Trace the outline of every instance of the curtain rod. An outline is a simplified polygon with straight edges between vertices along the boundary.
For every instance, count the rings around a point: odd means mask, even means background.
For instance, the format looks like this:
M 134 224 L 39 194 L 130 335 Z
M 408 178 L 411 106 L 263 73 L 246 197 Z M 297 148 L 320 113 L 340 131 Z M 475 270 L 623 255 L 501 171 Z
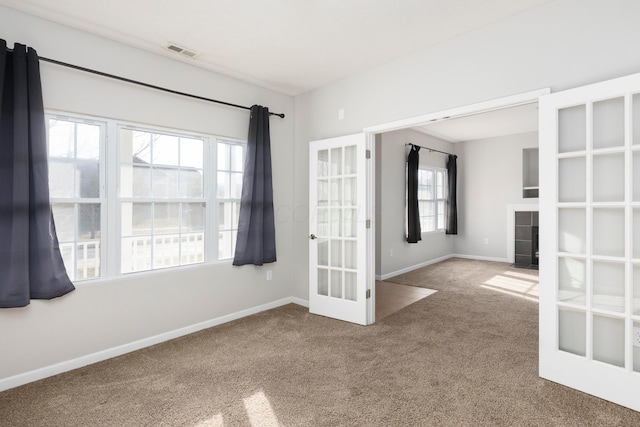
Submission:
M 248 110 L 252 109 L 249 107 L 209 98 L 178 91 L 150 84 L 131 79 L 126 78 L 103 72 L 79 66 L 56 60 L 40 56 L 38 56 L 39 60 L 74 69 L 125 82 L 174 94 L 192 98 L 242 109 Z M 271 112 L 268 114 L 284 118 L 285 118 L 285 113 L 275 113 Z M 7 47 L 7 52 L 11 52 L 14 50 Z
M 419 147 L 427 150 L 430 152 L 437 152 L 443 154 L 457 157 L 456 155 L 442 151 L 426 147 L 411 143 L 406 143 L 405 146 L 409 146 L 407 145 Z
M 252 108 L 227 102 L 195 95 L 170 89 L 142 82 L 135 80 L 122 77 L 87 68 L 48 58 L 44 57 L 39 57 L 40 60 L 51 63 L 86 72 L 117 80 L 142 86 L 174 94 L 188 97 L 196 99 L 220 104 L 241 109 L 249 110 Z M 275 113 L 271 112 L 268 114 L 284 118 L 286 114 L 282 113 Z

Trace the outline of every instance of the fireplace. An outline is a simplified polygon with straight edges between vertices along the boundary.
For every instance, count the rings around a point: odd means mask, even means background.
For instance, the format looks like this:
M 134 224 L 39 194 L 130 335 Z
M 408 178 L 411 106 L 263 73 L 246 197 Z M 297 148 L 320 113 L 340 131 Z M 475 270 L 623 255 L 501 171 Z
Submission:
M 515 211 L 515 267 L 538 269 L 539 253 L 538 213 L 538 211 Z

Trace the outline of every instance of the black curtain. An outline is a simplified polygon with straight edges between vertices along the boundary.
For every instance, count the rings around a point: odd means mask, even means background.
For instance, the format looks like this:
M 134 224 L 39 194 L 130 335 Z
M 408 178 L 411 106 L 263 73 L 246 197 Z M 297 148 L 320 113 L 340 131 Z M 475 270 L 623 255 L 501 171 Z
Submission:
M 35 50 L 16 43 L 12 52 L 7 49 L 6 41 L 0 39 L 0 308 L 28 306 L 31 299 L 49 299 L 63 295 L 75 289 L 65 270 L 59 247 L 49 199 L 46 133 L 38 57 Z
M 243 184 L 235 256 L 232 265 L 240 265 L 249 264 L 260 265 L 276 261 L 275 233 L 272 181 L 272 174 L 268 108 L 254 105 L 251 110 Z
M 446 234 L 457 235 L 457 156 L 449 154 L 447 162 L 448 189 L 446 203 L 446 221 L 445 228 Z
M 421 231 L 418 198 L 418 179 L 419 153 L 420 147 L 412 145 L 408 155 L 407 164 L 407 227 L 408 231 L 407 240 L 408 243 L 416 243 L 421 240 Z

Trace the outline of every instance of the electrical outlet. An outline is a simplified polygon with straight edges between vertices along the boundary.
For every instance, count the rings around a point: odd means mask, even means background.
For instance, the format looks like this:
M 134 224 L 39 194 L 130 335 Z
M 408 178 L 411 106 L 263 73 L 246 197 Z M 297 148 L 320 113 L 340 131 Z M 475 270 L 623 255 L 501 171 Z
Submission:
M 389 256 L 392 257 L 393 255 L 393 249 L 390 249 L 389 252 Z
M 633 346 L 638 347 L 640 347 L 640 327 L 634 327 L 633 330 Z
M 489 239 L 487 238 L 484 239 L 484 244 L 487 245 L 489 244 Z
M 267 275 L 266 275 L 267 280 L 272 280 L 272 270 L 267 270 Z

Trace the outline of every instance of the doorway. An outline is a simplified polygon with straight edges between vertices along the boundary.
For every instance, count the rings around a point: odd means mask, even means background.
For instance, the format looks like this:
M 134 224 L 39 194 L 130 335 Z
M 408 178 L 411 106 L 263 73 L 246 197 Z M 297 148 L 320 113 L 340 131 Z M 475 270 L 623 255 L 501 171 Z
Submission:
M 462 257 L 495 261 L 511 262 L 514 242 L 508 240 L 507 219 L 508 206 L 524 204 L 537 205 L 537 199 L 522 199 L 522 149 L 538 146 L 538 122 L 537 101 L 539 97 L 548 93 L 548 89 L 536 91 L 371 128 L 364 129 L 375 141 L 375 275 L 378 290 L 382 281 L 385 290 L 375 295 L 375 305 L 384 310 L 376 316 L 376 321 L 391 313 L 390 306 L 403 307 L 393 300 L 403 289 L 390 288 L 386 280 L 409 271 L 453 257 Z M 416 244 L 408 244 L 405 239 L 406 159 L 408 142 L 436 150 L 421 149 L 421 169 L 444 170 L 446 157 L 437 150 L 458 155 L 458 177 L 459 235 L 447 236 L 438 223 L 437 206 L 429 215 L 436 218 L 426 219 L 428 229 L 422 233 L 423 240 Z M 513 164 L 503 167 L 488 166 L 483 179 L 476 177 L 484 160 L 490 165 L 506 157 Z M 491 196 L 488 201 L 475 194 L 488 192 Z M 411 291 L 405 300 L 410 301 Z

